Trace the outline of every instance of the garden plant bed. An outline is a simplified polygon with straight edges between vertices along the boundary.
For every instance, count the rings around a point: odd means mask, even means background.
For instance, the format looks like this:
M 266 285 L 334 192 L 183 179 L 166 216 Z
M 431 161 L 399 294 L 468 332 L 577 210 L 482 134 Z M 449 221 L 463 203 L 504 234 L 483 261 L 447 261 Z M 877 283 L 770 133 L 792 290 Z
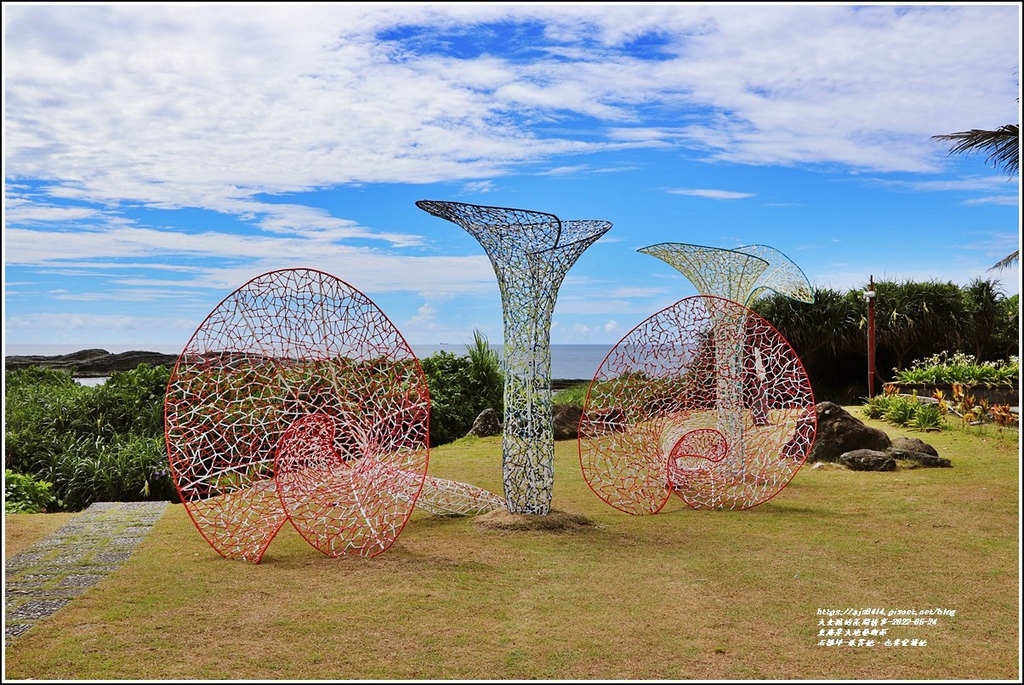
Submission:
M 974 396 L 977 401 L 984 400 L 992 404 L 1008 404 L 1012 406 L 1020 406 L 1020 392 L 1019 385 L 991 384 L 962 384 L 962 388 L 966 394 Z M 946 399 L 951 399 L 954 395 L 954 384 L 912 383 L 886 383 L 886 388 L 893 387 L 897 393 L 908 395 L 915 394 L 919 397 L 933 397 L 936 391 L 941 391 Z

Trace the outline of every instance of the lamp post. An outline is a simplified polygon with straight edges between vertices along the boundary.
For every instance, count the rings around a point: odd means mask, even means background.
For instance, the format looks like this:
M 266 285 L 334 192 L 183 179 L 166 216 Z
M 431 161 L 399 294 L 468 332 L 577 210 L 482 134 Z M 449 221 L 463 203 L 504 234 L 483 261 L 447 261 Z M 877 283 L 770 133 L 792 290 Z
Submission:
M 867 348 L 868 370 L 868 395 L 869 399 L 875 397 L 875 293 L 873 275 L 869 277 L 869 284 L 868 289 L 864 293 L 864 297 L 867 303 Z

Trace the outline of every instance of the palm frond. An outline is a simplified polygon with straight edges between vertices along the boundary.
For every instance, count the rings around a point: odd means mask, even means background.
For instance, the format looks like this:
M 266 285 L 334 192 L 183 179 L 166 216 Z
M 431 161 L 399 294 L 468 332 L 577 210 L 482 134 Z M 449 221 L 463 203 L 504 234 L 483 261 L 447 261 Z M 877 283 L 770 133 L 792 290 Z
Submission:
M 1019 126 L 1014 124 L 1002 126 L 995 130 L 972 129 L 967 131 L 932 136 L 933 140 L 953 143 L 949 154 L 967 154 L 978 152 L 987 154 L 987 162 L 1011 176 L 1019 173 L 1019 151 L 1020 147 Z
M 1004 258 L 988 269 L 989 271 L 1002 270 L 1008 268 L 1014 264 L 1019 262 L 1019 249 Z

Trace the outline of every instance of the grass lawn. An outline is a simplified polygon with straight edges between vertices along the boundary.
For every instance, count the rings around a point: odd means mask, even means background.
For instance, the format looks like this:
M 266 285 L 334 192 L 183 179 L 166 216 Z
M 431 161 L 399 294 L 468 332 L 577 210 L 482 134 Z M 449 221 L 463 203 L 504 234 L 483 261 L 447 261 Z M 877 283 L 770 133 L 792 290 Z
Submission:
M 590 492 L 581 475 L 576 440 L 556 443 L 555 509 L 588 517 L 598 525 L 561 531 L 507 531 L 484 529 L 472 518 L 442 518 L 416 512 L 393 547 L 377 558 L 326 558 L 287 525 L 258 565 L 222 558 L 201 538 L 181 505 L 171 505 L 126 565 L 6 648 L 5 679 L 75 680 L 152 679 L 329 680 L 560 679 L 1020 680 L 1020 449 L 1017 431 L 958 430 L 921 434 L 866 420 L 896 436 L 920 436 L 953 462 L 953 468 L 871 473 L 805 466 L 777 497 L 748 511 L 694 511 L 675 496 L 658 515 L 634 517 L 611 508 Z M 501 492 L 500 438 L 470 439 L 432 450 L 429 473 Z M 880 608 L 876 624 L 838 626 L 838 630 L 877 630 L 874 646 L 822 646 L 830 617 L 822 612 Z M 18 552 L 68 520 L 66 515 L 5 516 L 6 555 Z M 892 639 L 925 642 L 916 646 L 885 646 Z

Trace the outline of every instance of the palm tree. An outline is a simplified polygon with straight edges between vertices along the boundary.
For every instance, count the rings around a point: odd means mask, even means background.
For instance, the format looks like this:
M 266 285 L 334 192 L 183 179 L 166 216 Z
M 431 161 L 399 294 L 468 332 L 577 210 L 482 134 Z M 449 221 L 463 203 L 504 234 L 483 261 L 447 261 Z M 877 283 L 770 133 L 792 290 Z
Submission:
M 973 152 L 987 153 L 987 162 L 1011 176 L 1019 174 L 1019 151 L 1020 147 L 1019 126 L 1015 124 L 1008 124 L 993 130 L 974 129 L 955 133 L 931 136 L 933 140 L 951 142 L 950 154 L 969 154 Z M 1001 270 L 1019 262 L 1019 248 L 992 266 L 989 270 Z

